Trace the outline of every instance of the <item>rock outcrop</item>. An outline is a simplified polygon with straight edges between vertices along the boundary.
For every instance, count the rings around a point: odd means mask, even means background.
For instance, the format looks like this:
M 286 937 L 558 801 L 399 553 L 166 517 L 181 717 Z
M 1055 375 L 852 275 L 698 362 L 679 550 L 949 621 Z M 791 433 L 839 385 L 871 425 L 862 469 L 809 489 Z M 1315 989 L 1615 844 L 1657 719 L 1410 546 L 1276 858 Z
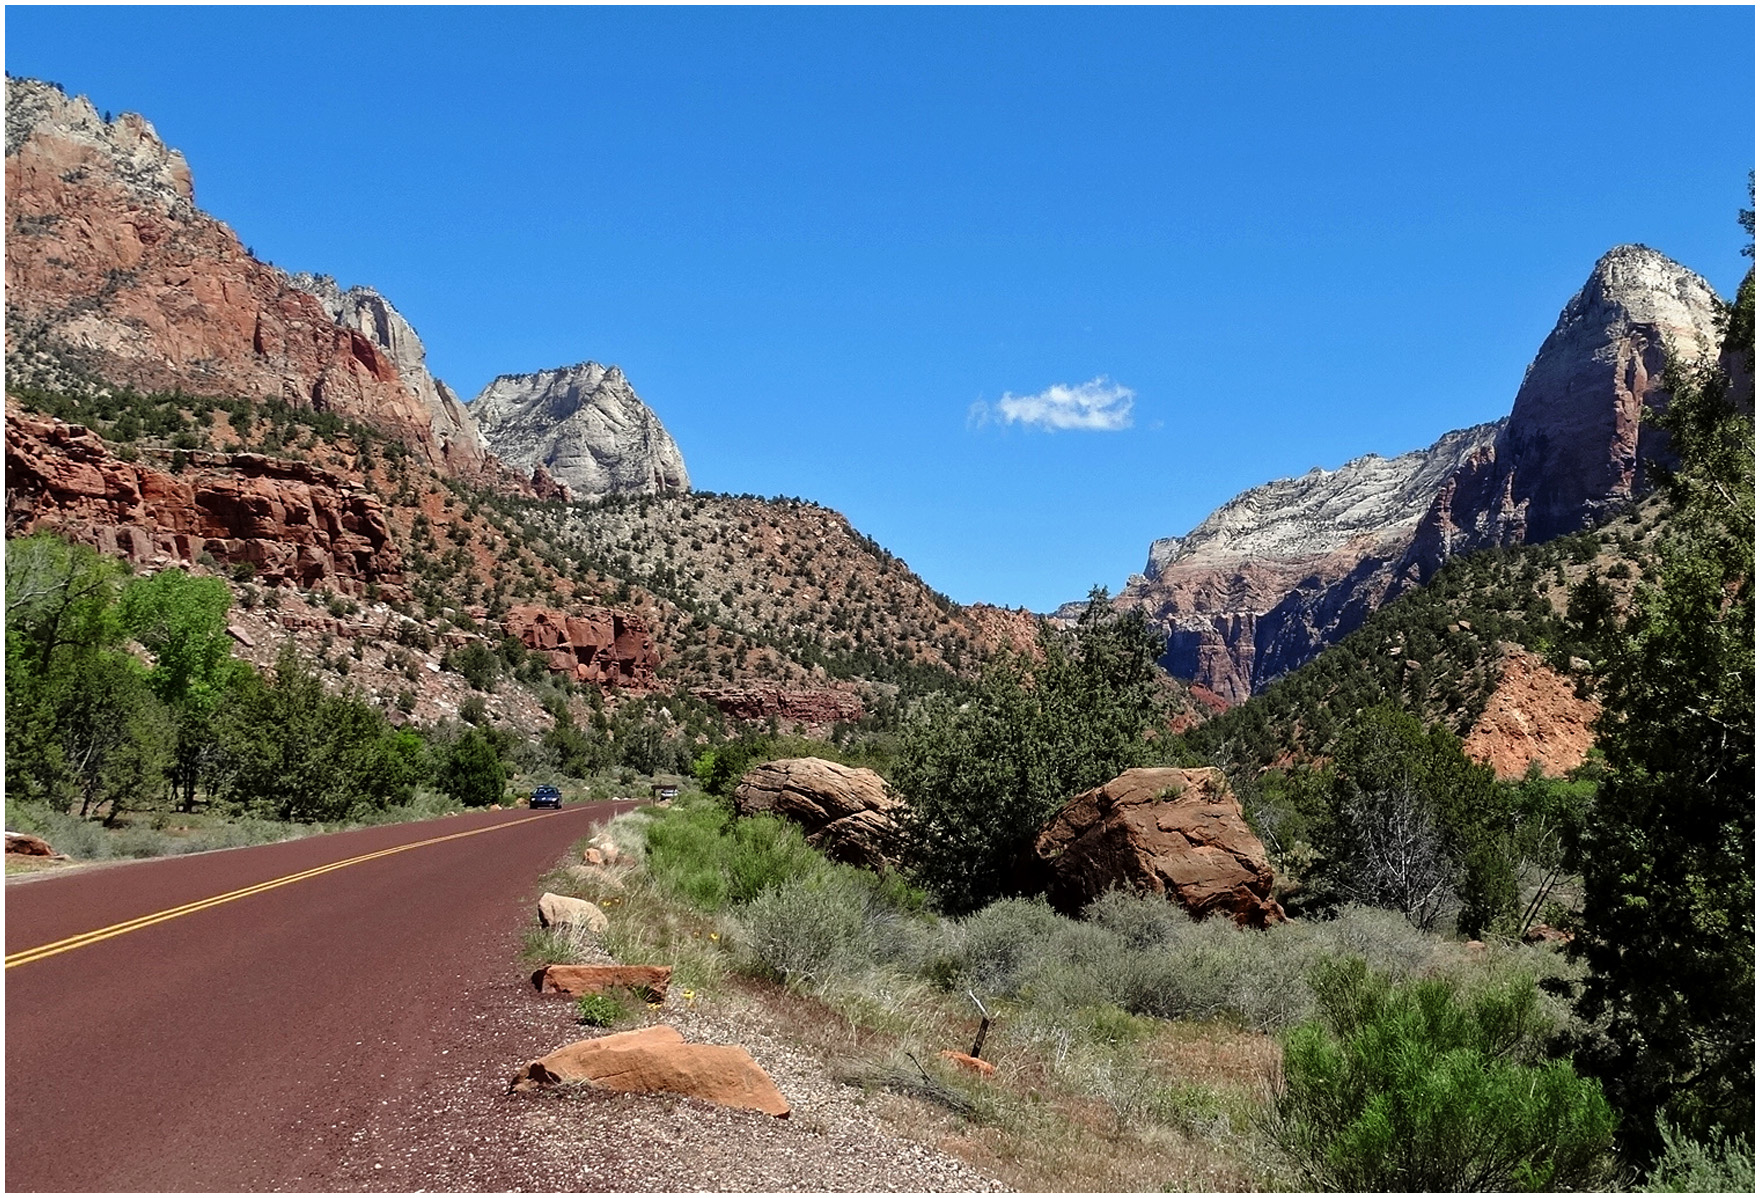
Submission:
M 8 405 L 6 445 L 7 535 L 24 535 L 42 528 L 149 567 L 190 566 L 205 552 L 225 565 L 251 564 L 257 580 L 272 586 L 287 583 L 306 589 L 321 585 L 354 594 L 376 584 L 391 597 L 401 596 L 402 561 L 379 499 L 336 475 L 309 464 L 250 454 L 192 453 L 180 472 L 116 457 L 96 434 L 81 426 L 25 415 Z
M 429 414 L 429 429 L 451 473 L 469 477 L 482 473 L 488 452 L 470 412 L 446 383 L 433 375 L 427 367 L 426 348 L 412 326 L 387 299 L 371 287 L 355 286 L 344 291 L 331 276 L 302 273 L 290 277 L 291 285 L 316 297 L 335 324 L 360 332 L 389 355 L 405 385 L 414 392 Z
M 850 767 L 816 757 L 771 761 L 752 770 L 742 778 L 734 793 L 735 808 L 742 816 L 769 812 L 801 825 L 810 844 L 834 859 L 868 868 L 897 867 L 900 833 L 897 821 L 903 803 L 890 793 L 882 777 L 873 770 Z
M 1220 769 L 1131 769 L 1109 783 L 1074 797 L 1037 837 L 1033 850 L 1044 872 L 1049 902 L 1072 914 L 1113 888 L 1131 888 L 1179 902 L 1194 918 L 1223 913 L 1242 926 L 1263 927 L 1287 918 L 1272 894 L 1274 875 L 1262 844 L 1246 824 L 1239 805 Z
M 1498 646 L 1502 660 L 1500 678 L 1484 709 L 1464 740 L 1463 751 L 1472 759 L 1491 765 L 1500 781 L 1520 780 L 1535 762 L 1546 777 L 1560 777 L 1584 763 L 1594 742 L 1593 723 L 1600 713 L 1600 705 L 1592 699 L 1579 697 L 1571 681 L 1545 664 L 1538 656 L 1513 644 L 1502 643 Z
M 1645 486 L 1645 462 L 1666 459 L 1666 435 L 1641 421 L 1643 409 L 1667 404 L 1662 378 L 1669 354 L 1691 361 L 1715 359 L 1721 344 L 1718 295 L 1704 279 L 1646 246 L 1624 244 L 1602 256 L 1581 291 L 1570 300 L 1525 375 L 1506 424 L 1492 451 L 1461 465 L 1426 520 L 1413 557 L 1431 571 L 1449 553 L 1493 545 L 1542 542 L 1587 527 L 1630 502 Z
M 387 350 L 361 329 L 338 324 L 317 297 L 294 285 L 284 272 L 254 257 L 226 225 L 196 208 L 191 173 L 182 155 L 166 146 L 146 119 L 131 113 L 106 122 L 84 97 L 70 98 L 50 83 L 7 78 L 6 313 L 8 382 L 56 387 L 78 385 L 93 377 L 150 390 L 182 389 L 193 394 L 277 398 L 369 424 L 410 447 L 438 470 L 456 470 L 462 459 L 434 434 L 434 415 Z
M 1154 542 L 1144 574 L 1132 577 L 1115 602 L 1142 608 L 1169 637 L 1164 666 L 1236 704 L 1355 629 L 1370 612 L 1430 577 L 1448 556 L 1475 548 L 1538 542 L 1584 527 L 1631 500 L 1644 486 L 1644 461 L 1665 451 L 1652 429 L 1639 425 L 1642 407 L 1667 402 L 1659 386 L 1666 352 L 1697 359 L 1717 352 L 1717 297 L 1705 280 L 1645 246 L 1620 246 L 1599 260 L 1582 290 L 1571 299 L 1529 368 L 1506 420 L 1447 434 L 1427 449 L 1393 459 L 1365 456 L 1334 471 L 1317 470 L 1243 492 L 1185 535 Z M 1056 614 L 1072 619 L 1082 605 L 1072 603 Z
M 567 485 L 576 498 L 587 499 L 616 494 L 667 494 L 690 489 L 682 454 L 656 415 L 641 401 L 620 369 L 588 362 L 569 367 L 495 378 L 472 402 L 469 408 L 488 444 L 503 461 L 527 473 L 543 467 L 553 479 Z
M 700 688 L 692 692 L 696 697 L 712 704 L 725 715 L 747 722 L 760 722 L 775 719 L 784 724 L 798 724 L 813 730 L 826 730 L 838 723 L 852 723 L 862 718 L 865 710 L 861 697 L 853 688 L 830 688 L 810 689 L 775 686 Z
M 658 1025 L 573 1043 L 524 1066 L 513 1078 L 509 1090 L 522 1091 L 566 1081 L 577 1081 L 612 1090 L 640 1093 L 675 1093 L 729 1107 L 754 1110 L 780 1118 L 789 1116 L 789 1104 L 769 1077 L 745 1049 L 734 1045 L 689 1044 L 669 1025 Z
M 551 671 L 567 674 L 578 682 L 639 692 L 655 688 L 658 653 L 646 622 L 632 613 L 596 607 L 571 614 L 531 605 L 511 607 L 502 623 L 507 634 L 516 638 L 529 650 L 543 653 Z

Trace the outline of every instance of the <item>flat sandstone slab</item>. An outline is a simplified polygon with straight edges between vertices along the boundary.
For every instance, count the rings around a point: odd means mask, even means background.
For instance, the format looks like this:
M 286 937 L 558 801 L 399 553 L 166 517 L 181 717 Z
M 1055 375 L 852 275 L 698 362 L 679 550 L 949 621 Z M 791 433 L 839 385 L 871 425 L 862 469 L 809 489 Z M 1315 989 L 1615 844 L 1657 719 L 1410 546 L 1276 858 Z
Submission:
M 636 992 L 649 1002 L 663 1001 L 670 982 L 672 968 L 668 966 L 592 965 L 565 965 L 551 964 L 535 972 L 532 979 L 535 987 L 543 993 L 559 993 L 575 996 L 602 993 L 608 989 L 625 988 Z
M 746 1050 L 738 1046 L 689 1044 L 669 1025 L 655 1026 L 572 1043 L 524 1066 L 513 1078 L 509 1090 L 522 1091 L 566 1081 L 580 1081 L 612 1090 L 640 1093 L 675 1093 L 729 1107 L 754 1110 L 783 1119 L 791 1113 L 788 1102 Z

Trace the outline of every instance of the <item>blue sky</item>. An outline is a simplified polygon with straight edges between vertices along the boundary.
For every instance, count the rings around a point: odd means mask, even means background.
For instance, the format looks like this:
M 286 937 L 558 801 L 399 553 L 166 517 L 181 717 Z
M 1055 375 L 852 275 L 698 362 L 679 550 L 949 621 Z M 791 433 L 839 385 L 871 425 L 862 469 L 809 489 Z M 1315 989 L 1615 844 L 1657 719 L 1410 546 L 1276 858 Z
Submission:
M 142 111 L 191 161 L 199 202 L 275 264 L 377 286 L 422 333 L 435 371 L 468 398 L 494 376 L 592 360 L 619 364 L 678 439 L 699 488 L 807 497 L 837 508 L 953 598 L 1045 609 L 1142 568 L 1151 539 L 1182 533 L 1241 488 L 1372 452 L 1391 456 L 1507 412 L 1527 362 L 1599 255 L 1621 241 L 1652 244 L 1731 294 L 1746 266 L 1735 218 L 1754 159 L 1754 13 L 1750 7 L 1495 9 L 112 9 L 7 7 L 6 69 L 51 80 L 111 111 Z

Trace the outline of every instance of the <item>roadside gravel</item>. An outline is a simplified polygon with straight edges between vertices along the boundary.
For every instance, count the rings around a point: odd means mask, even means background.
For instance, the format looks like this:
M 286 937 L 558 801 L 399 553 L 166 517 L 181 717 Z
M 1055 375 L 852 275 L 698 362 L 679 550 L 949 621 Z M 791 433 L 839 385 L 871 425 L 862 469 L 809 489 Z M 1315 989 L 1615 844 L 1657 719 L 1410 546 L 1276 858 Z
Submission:
M 513 964 L 518 946 L 509 944 L 507 981 L 466 985 L 445 1047 L 407 1075 L 367 1087 L 360 1099 L 311 1116 L 317 1136 L 306 1170 L 287 1188 L 411 1192 L 985 1192 L 1003 1188 L 959 1159 L 887 1129 L 876 1108 L 899 1109 L 896 1096 L 873 1096 L 833 1081 L 823 1060 L 789 1040 L 779 1017 L 736 995 L 700 1006 L 688 1005 L 676 989 L 665 1008 L 643 1010 L 642 1023 L 670 1023 L 692 1042 L 738 1043 L 747 1049 L 787 1096 L 793 1112 L 784 1120 L 671 1095 L 628 1095 L 576 1085 L 509 1095 L 507 1083 L 519 1066 L 568 1042 L 600 1033 L 574 1023 L 574 1002 L 562 996 L 539 996 Z

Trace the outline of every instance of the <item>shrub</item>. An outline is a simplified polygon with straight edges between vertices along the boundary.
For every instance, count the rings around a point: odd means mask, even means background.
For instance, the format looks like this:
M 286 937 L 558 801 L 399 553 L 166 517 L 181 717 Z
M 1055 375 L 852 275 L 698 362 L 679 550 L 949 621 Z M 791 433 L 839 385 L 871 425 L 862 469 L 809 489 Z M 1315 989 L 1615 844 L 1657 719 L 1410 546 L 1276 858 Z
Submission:
M 613 1026 L 627 1014 L 624 1006 L 617 998 L 604 994 L 591 994 L 578 997 L 576 1005 L 577 1022 L 584 1025 L 603 1028 Z
M 472 728 L 445 750 L 436 782 L 438 790 L 466 806 L 488 806 L 501 798 L 506 784 L 506 772 L 492 744 L 477 729 Z
M 1568 1061 L 1539 1059 L 1540 1024 L 1533 982 L 1524 979 L 1467 995 L 1442 978 L 1398 986 L 1356 958 L 1318 965 L 1312 979 L 1322 1017 L 1294 1028 L 1284 1038 L 1284 1090 L 1276 1100 L 1268 1131 L 1302 1184 L 1321 1189 L 1355 1191 L 1545 1190 L 1590 1186 L 1604 1177 L 1615 1118 L 1597 1082 L 1577 1077 Z
M 842 872 L 830 872 L 766 890 L 735 911 L 749 964 L 757 972 L 789 984 L 858 973 L 872 961 L 872 943 L 868 917 L 868 897 L 858 880 Z
M 1659 1117 L 1658 1129 L 1664 1148 L 1663 1155 L 1643 1183 L 1636 1188 L 1640 1192 L 1722 1193 L 1751 1193 L 1755 1185 L 1753 1146 L 1738 1139 L 1728 1140 L 1715 1132 L 1709 1144 L 1695 1141 Z

